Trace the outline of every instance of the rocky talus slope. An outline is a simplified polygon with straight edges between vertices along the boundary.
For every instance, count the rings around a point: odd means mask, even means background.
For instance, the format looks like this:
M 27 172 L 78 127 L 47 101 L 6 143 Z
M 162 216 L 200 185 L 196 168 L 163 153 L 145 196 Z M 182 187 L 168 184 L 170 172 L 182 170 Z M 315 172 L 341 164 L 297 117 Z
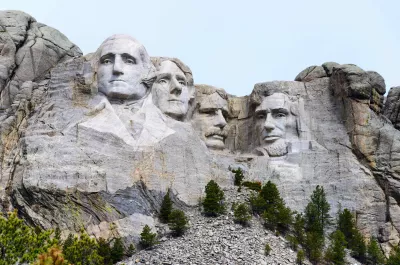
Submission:
M 182 237 L 172 237 L 168 232 L 167 227 L 162 225 L 157 228 L 166 234 L 160 238 L 160 244 L 150 249 L 140 251 L 127 260 L 119 263 L 128 265 L 141 264 L 163 264 L 167 265 L 186 264 L 253 264 L 295 264 L 296 258 L 296 252 L 289 248 L 285 239 L 280 236 L 276 236 L 274 232 L 265 229 L 261 218 L 255 217 L 251 220 L 250 225 L 245 227 L 234 222 L 234 217 L 231 208 L 232 202 L 240 203 L 246 201 L 250 192 L 243 189 L 241 193 L 236 192 L 237 187 L 225 191 L 227 210 L 226 214 L 215 218 L 203 216 L 198 208 L 190 210 L 186 213 L 190 221 L 190 227 Z M 264 255 L 264 247 L 267 242 L 272 249 L 269 256 Z

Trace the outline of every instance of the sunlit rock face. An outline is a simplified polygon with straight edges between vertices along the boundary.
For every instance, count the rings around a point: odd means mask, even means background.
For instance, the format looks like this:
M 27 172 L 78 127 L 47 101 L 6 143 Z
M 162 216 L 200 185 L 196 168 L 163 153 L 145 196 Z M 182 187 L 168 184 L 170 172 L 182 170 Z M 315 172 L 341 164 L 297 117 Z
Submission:
M 161 199 L 169 188 L 176 207 L 183 208 L 197 206 L 207 182 L 213 178 L 224 188 L 234 185 L 230 170 L 240 167 L 245 171 L 245 180 L 272 181 L 277 184 L 287 204 L 294 210 L 303 211 L 314 188 L 318 185 L 324 185 L 333 217 L 339 208 L 348 208 L 356 217 L 357 224 L 365 236 L 376 235 L 387 253 L 397 241 L 400 228 L 399 174 L 400 133 L 391 123 L 397 124 L 397 90 L 393 89 L 384 107 L 383 100 L 385 89 L 384 80 L 378 73 L 364 70 L 354 65 L 342 65 L 331 62 L 307 68 L 296 77 L 296 81 L 278 81 L 257 83 L 249 96 L 237 97 L 227 94 L 225 90 L 208 85 L 194 85 L 193 73 L 180 59 L 164 57 L 149 57 L 144 47 L 131 36 L 114 35 L 103 42 L 95 53 L 82 56 L 78 48 L 59 32 L 36 21 L 24 12 L 0 12 L 0 130 L 1 174 L 0 183 L 1 209 L 3 213 L 16 207 L 27 221 L 45 228 L 60 227 L 65 233 L 85 228 L 90 234 L 107 238 L 116 234 L 136 241 L 144 225 L 156 226 Z

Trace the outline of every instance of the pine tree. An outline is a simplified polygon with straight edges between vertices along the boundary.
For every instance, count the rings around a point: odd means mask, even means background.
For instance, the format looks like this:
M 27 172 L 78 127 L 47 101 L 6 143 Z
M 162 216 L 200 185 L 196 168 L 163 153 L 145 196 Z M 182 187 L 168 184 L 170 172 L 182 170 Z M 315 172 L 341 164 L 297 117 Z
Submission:
M 90 237 L 84 232 L 82 232 L 79 238 L 74 236 L 73 243 L 69 246 L 63 248 L 63 253 L 65 257 L 69 262 L 73 264 L 88 265 L 103 265 L 104 261 L 102 257 L 98 254 L 98 245 L 95 239 Z
M 349 210 L 348 209 L 344 209 L 341 213 L 340 211 L 338 215 L 338 220 L 337 229 L 341 231 L 344 235 L 347 243 L 347 247 L 350 248 L 354 235 L 356 228 L 356 227 L 353 216 Z
M 293 229 L 294 235 L 299 243 L 304 245 L 305 239 L 305 232 L 304 228 L 305 224 L 305 220 L 302 214 L 300 213 L 296 213 L 295 216 L 293 224 Z
M 103 259 L 104 265 L 112 265 L 111 250 L 110 243 L 103 238 L 101 236 L 98 241 L 98 253 Z
M 168 217 L 172 210 L 172 202 L 170 198 L 170 191 L 169 189 L 163 199 L 160 210 L 160 216 L 159 214 L 160 221 L 164 223 L 168 223 Z
M 220 214 L 224 214 L 225 208 L 223 204 L 224 197 L 224 193 L 220 188 L 218 184 L 214 181 L 210 180 L 206 186 L 205 190 L 206 196 L 203 202 L 203 209 L 205 214 L 209 216 L 216 216 Z
M 151 233 L 151 228 L 147 225 L 145 225 L 140 235 L 141 236 L 140 241 L 141 246 L 144 248 L 148 248 L 158 243 L 157 238 L 156 240 L 157 234 L 155 233 Z
M 330 223 L 331 218 L 329 214 L 330 206 L 326 199 L 326 195 L 322 186 L 317 185 L 317 186 L 310 198 L 308 205 L 306 207 L 305 212 L 306 228 L 307 232 L 316 232 L 323 236 L 325 229 Z
M 235 170 L 232 170 L 233 173 L 235 173 L 234 181 L 234 185 L 237 186 L 241 186 L 241 184 L 244 178 L 243 172 L 241 168 L 239 168 Z
M 248 225 L 248 223 L 251 219 L 252 217 L 250 213 L 249 207 L 244 203 L 242 203 L 235 207 L 234 214 L 235 221 L 243 225 Z
M 345 260 L 346 253 L 345 250 L 347 243 L 344 234 L 339 230 L 337 230 L 331 234 L 331 243 L 326 252 L 325 256 L 325 260 L 330 264 L 339 265 L 343 265 L 346 263 Z
M 126 255 L 129 257 L 130 257 L 135 254 L 136 250 L 135 246 L 132 244 L 130 244 L 127 251 Z
M 169 219 L 168 225 L 169 227 L 177 237 L 183 234 L 187 227 L 188 221 L 188 219 L 183 211 L 179 210 L 172 210 L 172 211 L 170 214 L 168 219 Z
M 267 204 L 264 199 L 260 194 L 256 194 L 252 193 L 249 199 L 251 208 L 254 215 L 255 214 L 261 214 L 266 210 L 267 206 Z
M 322 257 L 322 252 L 324 245 L 324 237 L 319 234 L 319 233 L 312 231 L 311 232 L 307 232 L 305 238 L 305 246 L 307 253 L 309 259 L 312 264 L 318 264 Z
M 125 250 L 124 247 L 122 240 L 122 238 L 115 238 L 114 244 L 113 245 L 111 249 L 111 257 L 113 264 L 118 262 L 122 260 L 124 255 Z
M 351 248 L 351 256 L 352 256 L 361 262 L 364 263 L 366 258 L 367 247 L 363 236 L 358 230 L 355 230 L 353 237 L 351 241 L 350 250 Z
M 400 246 L 398 246 L 393 248 L 388 259 L 386 263 L 386 265 L 399 265 L 400 263 Z
M 367 263 L 371 265 L 383 265 L 384 263 L 384 256 L 381 250 L 377 241 L 372 237 L 371 237 L 367 247 Z
M 268 181 L 262 188 L 261 193 L 260 191 L 260 196 L 263 197 L 266 203 L 266 209 L 268 212 L 269 208 L 274 207 L 279 204 L 283 202 L 282 197 L 281 199 L 279 191 L 277 188 L 275 184 L 270 181 Z

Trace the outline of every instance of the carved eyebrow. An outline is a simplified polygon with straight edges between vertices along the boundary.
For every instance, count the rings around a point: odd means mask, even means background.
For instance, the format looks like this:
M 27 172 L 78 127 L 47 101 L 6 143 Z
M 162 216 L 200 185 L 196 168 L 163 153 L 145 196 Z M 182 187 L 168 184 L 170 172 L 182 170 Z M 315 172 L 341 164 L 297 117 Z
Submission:
M 125 53 L 124 53 L 120 56 L 125 59 L 130 59 L 134 60 L 135 64 L 137 62 L 136 58 L 129 54 Z
M 176 77 L 179 81 L 180 80 L 186 81 L 186 77 L 180 74 L 177 74 Z
M 210 107 L 201 107 L 200 105 L 199 112 L 205 112 L 216 111 L 217 109 L 218 108 Z
M 115 54 L 111 53 L 108 53 L 106 54 L 102 56 L 101 55 L 100 62 L 102 62 L 106 59 L 113 58 L 115 57 Z
M 158 79 L 160 79 L 165 78 L 170 79 L 171 75 L 170 73 L 162 73 L 158 75 L 157 78 Z
M 279 108 L 275 109 L 270 110 L 275 113 L 282 113 L 289 114 L 289 110 L 285 108 Z
M 263 109 L 259 109 L 255 111 L 256 116 L 258 114 L 266 114 L 267 112 L 267 110 Z

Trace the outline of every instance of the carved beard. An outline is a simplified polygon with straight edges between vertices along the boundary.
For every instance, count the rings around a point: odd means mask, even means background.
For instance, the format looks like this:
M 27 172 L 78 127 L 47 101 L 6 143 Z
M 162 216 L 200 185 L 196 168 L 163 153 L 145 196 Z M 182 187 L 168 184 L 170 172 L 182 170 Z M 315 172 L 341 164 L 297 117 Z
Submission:
M 287 145 L 284 139 L 280 139 L 268 145 L 265 145 L 261 148 L 265 149 L 270 157 L 277 157 L 286 155 L 288 153 L 287 146 Z

